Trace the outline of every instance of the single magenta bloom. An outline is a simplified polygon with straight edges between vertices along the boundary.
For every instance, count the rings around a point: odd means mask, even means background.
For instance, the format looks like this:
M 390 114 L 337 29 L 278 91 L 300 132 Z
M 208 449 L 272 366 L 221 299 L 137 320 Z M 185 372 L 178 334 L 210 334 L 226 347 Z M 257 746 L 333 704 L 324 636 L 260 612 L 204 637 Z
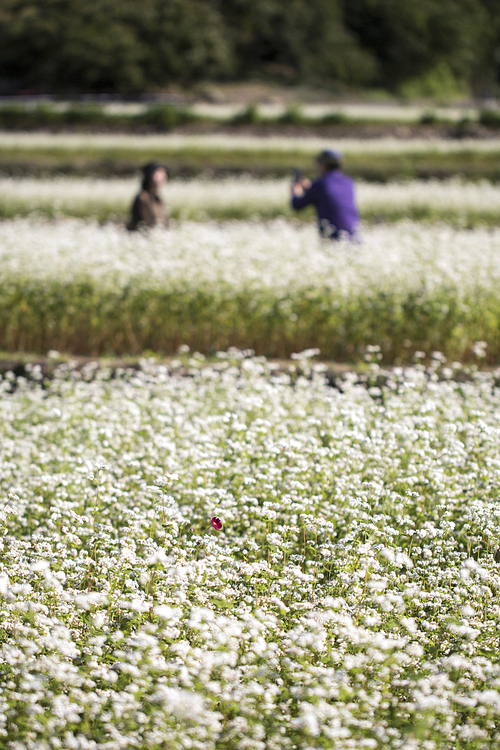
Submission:
M 213 517 L 211 520 L 211 523 L 213 527 L 217 530 L 219 530 L 222 528 L 222 524 L 221 520 L 217 517 Z

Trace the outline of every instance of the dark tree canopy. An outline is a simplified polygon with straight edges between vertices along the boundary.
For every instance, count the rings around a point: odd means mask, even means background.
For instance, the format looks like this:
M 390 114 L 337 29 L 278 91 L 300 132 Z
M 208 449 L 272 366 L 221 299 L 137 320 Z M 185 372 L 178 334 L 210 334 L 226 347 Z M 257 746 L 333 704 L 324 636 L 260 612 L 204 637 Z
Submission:
M 140 91 L 157 89 L 175 83 L 186 86 L 200 80 L 243 80 L 254 76 L 289 83 L 307 82 L 326 85 L 374 85 L 396 90 L 404 83 L 444 68 L 461 84 L 479 89 L 494 89 L 499 86 L 500 54 L 500 0 L 307 0 L 128 0 L 0 0 L 0 79 L 15 81 L 18 87 L 58 92 Z
M 473 70 L 476 56 L 484 43 L 484 35 L 488 25 L 488 14 L 479 0 L 420 0 L 413 2 L 394 0 L 345 0 L 345 21 L 357 35 L 361 45 L 375 56 L 379 63 L 380 81 L 391 87 L 409 78 L 418 76 L 445 61 L 458 78 L 467 79 Z

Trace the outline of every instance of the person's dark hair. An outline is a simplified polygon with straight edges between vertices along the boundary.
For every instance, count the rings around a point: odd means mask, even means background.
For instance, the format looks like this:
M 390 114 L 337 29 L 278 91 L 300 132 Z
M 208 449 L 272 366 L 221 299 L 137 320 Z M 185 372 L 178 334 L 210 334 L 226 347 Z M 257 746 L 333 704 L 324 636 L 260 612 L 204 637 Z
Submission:
M 342 161 L 342 155 L 340 152 L 332 150 L 323 150 L 317 157 L 317 162 L 325 167 L 326 171 L 332 171 L 340 168 Z
M 147 190 L 149 189 L 152 177 L 152 176 L 157 169 L 163 169 L 164 167 L 159 162 L 153 161 L 146 164 L 142 169 L 143 172 L 142 189 Z

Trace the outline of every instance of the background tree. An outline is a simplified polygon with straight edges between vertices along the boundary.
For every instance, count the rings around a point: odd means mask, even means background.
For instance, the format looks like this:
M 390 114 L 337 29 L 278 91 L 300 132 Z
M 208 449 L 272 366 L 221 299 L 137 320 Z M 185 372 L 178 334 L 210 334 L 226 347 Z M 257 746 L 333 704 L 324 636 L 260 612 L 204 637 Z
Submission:
M 378 84 L 394 89 L 408 79 L 416 78 L 443 64 L 449 67 L 455 78 L 466 81 L 470 77 L 477 53 L 481 46 L 488 23 L 488 15 L 480 0 L 404 0 L 343 0 L 344 16 L 348 28 L 357 35 L 361 45 L 375 56 L 379 64 Z
M 325 83 L 336 80 L 347 83 L 367 83 L 373 79 L 377 66 L 377 61 L 368 51 L 361 48 L 356 38 L 343 22 L 343 12 L 338 0 L 316 0 L 312 3 L 304 0 L 256 0 L 250 4 L 247 0 L 219 0 L 220 11 L 225 20 L 238 55 L 238 69 L 242 75 L 249 70 L 255 74 L 260 72 L 294 82 L 305 80 Z
M 28 0 L 3 0 L 0 36 L 0 63 L 4 76 L 21 80 L 24 86 L 56 91 L 138 91 L 175 82 L 188 83 L 201 77 L 216 78 L 227 72 L 231 64 L 230 43 L 224 36 L 223 23 L 214 7 L 200 0 L 120 0 L 46 0 L 42 3 Z
M 327 86 L 377 85 L 398 92 L 411 82 L 429 80 L 448 80 L 479 91 L 499 89 L 500 53 L 500 14 L 496 0 L 312 0 L 110 0 L 0 0 L 0 78 L 16 81 L 18 87 L 65 93 L 110 91 L 133 92 L 158 89 L 174 83 L 186 86 L 201 80 L 240 80 L 257 77 L 289 83 L 312 83 Z

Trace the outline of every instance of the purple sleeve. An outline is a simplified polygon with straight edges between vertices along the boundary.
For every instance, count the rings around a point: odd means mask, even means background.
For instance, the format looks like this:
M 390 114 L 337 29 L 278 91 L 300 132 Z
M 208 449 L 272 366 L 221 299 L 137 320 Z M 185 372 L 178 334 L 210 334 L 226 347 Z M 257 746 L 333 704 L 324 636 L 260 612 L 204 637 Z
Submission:
M 301 196 L 292 196 L 292 200 L 291 203 L 294 210 L 300 210 L 310 205 L 315 203 L 316 191 L 316 182 L 311 185 L 311 187 Z

